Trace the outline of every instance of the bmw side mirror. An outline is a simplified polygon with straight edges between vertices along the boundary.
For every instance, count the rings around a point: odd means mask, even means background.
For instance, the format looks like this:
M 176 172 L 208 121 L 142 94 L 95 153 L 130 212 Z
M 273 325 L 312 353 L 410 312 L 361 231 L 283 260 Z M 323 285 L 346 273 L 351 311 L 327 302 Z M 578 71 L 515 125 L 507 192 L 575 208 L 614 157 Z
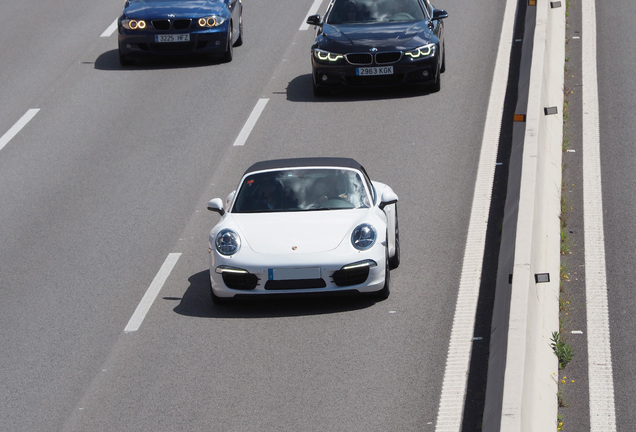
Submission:
M 432 17 L 432 21 L 444 19 L 448 17 L 448 14 L 446 10 L 438 9 L 434 9 Z
M 391 190 L 384 190 L 381 197 L 381 201 L 379 205 L 379 209 L 384 209 L 386 206 L 397 203 L 398 199 L 398 196 Z
M 213 211 L 218 213 L 222 216 L 224 215 L 225 211 L 223 207 L 223 203 L 221 199 L 219 198 L 215 198 L 211 200 L 210 200 L 207 207 L 209 211 Z
M 320 15 L 312 15 L 308 17 L 306 22 L 311 25 L 318 26 L 319 26 L 321 22 L 321 18 Z

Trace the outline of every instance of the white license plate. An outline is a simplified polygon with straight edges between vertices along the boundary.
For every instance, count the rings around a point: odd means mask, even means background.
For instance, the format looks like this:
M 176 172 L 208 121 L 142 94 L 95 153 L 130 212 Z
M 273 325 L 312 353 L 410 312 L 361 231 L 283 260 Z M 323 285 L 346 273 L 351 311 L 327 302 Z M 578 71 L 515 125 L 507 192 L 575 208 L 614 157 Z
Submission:
M 292 280 L 315 279 L 319 279 L 321 276 L 320 268 L 291 268 L 269 269 L 268 276 L 269 280 Z
M 366 76 L 389 75 L 393 75 L 393 66 L 384 66 L 382 67 L 364 67 L 356 68 L 356 76 Z
M 159 43 L 182 42 L 186 42 L 190 41 L 190 34 L 185 33 L 187 34 L 169 34 L 155 35 L 155 42 Z

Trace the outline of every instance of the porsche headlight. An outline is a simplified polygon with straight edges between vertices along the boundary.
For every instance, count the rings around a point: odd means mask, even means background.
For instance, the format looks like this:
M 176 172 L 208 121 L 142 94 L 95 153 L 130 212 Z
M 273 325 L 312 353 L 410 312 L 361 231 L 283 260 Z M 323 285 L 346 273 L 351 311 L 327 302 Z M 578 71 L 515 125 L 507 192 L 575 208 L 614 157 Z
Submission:
M 354 229 L 351 236 L 351 240 L 352 244 L 356 249 L 361 250 L 366 250 L 373 246 L 376 240 L 377 236 L 376 229 L 375 231 L 374 227 L 368 224 L 361 224 Z
M 330 64 L 334 64 L 339 62 L 344 59 L 344 55 L 330 52 L 315 48 L 313 51 L 314 57 L 320 62 Z
M 222 25 L 226 20 L 227 19 L 221 16 L 213 15 L 212 16 L 208 16 L 200 18 L 199 17 L 198 24 L 200 27 L 209 28 L 216 27 Z
M 147 25 L 146 21 L 142 20 L 129 19 L 125 19 L 121 21 L 121 23 L 124 28 L 128 30 L 142 30 L 146 29 Z
M 230 229 L 222 229 L 216 236 L 215 241 L 215 245 L 216 249 L 221 255 L 225 255 L 227 256 L 235 254 L 240 249 L 241 243 L 239 235 L 234 231 Z
M 434 56 L 436 51 L 436 47 L 434 43 L 429 43 L 429 44 L 416 48 L 416 49 L 405 52 L 405 54 L 413 59 L 418 60 L 423 59 Z

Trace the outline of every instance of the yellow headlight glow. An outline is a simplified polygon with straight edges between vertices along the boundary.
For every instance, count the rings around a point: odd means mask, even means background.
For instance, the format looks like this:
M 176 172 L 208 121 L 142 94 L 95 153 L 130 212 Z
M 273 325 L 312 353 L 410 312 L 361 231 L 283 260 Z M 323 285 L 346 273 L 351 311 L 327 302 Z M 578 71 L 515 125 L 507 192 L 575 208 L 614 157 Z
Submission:
M 225 18 L 221 16 L 211 15 L 213 16 L 208 16 L 199 18 L 198 21 L 198 25 L 201 27 L 208 28 L 217 27 L 221 25 L 225 22 Z
M 316 56 L 320 61 L 324 61 L 335 62 L 340 60 L 344 58 L 344 56 L 340 54 L 337 54 L 319 50 L 315 51 Z
M 128 25 L 131 30 L 135 30 L 139 29 L 142 30 L 146 28 L 146 24 L 145 21 L 141 20 L 137 21 L 138 20 L 130 20 L 128 23 Z
M 418 48 L 414 50 L 404 53 L 414 59 L 417 59 L 429 57 L 435 54 L 435 45 L 433 44 L 428 44 L 428 45 L 421 47 Z
M 217 22 L 215 17 L 208 17 L 206 18 L 200 18 L 198 21 L 199 26 L 204 27 L 213 27 L 217 25 Z

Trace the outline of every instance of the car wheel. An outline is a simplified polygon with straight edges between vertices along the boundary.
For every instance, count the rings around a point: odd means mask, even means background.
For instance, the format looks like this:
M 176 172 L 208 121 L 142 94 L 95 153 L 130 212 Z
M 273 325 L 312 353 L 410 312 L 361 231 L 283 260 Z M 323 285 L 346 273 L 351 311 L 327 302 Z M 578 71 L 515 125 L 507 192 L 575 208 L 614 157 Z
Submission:
M 382 300 L 385 300 L 389 297 L 390 293 L 390 269 L 388 255 L 388 251 L 387 254 L 385 266 L 385 279 L 383 288 L 379 291 L 377 293 L 377 297 Z
M 241 46 L 243 43 L 243 28 L 242 15 L 242 11 L 241 14 L 239 16 L 239 35 L 237 40 L 234 46 Z
M 442 53 L 443 51 L 442 60 L 442 64 L 440 68 L 440 73 L 444 73 L 446 69 L 445 56 L 445 44 L 443 44 L 443 46 Z
M 232 23 L 230 23 L 227 37 L 228 41 L 226 51 L 223 57 L 223 61 L 226 62 L 231 62 L 233 58 L 233 45 L 232 40 L 233 36 L 232 27 Z
M 432 93 L 439 92 L 441 88 L 441 83 L 440 70 L 438 69 L 436 76 L 436 78 L 433 84 L 431 84 L 430 88 L 430 92 Z
M 397 207 L 397 203 L 395 206 L 395 251 L 393 256 L 389 258 L 389 269 L 391 270 L 395 269 L 399 266 L 400 262 L 400 252 L 399 231 L 398 220 Z

